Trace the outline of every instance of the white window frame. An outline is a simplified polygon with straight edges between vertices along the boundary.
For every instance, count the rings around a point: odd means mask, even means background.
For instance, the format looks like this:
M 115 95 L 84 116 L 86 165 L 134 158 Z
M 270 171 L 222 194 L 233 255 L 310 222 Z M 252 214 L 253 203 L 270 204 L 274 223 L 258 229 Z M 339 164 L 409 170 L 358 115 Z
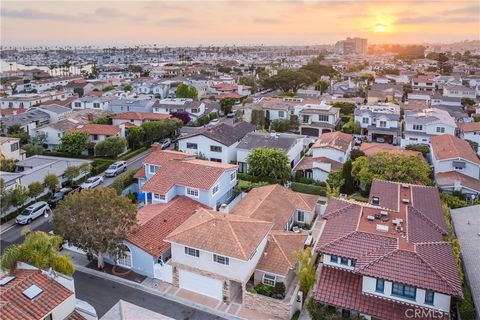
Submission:
M 214 195 L 218 193 L 219 189 L 219 185 L 218 184 L 214 186 L 212 190 L 212 195 Z
M 269 274 L 265 273 L 264 275 L 263 273 L 262 282 L 264 284 L 273 287 L 275 287 L 276 281 L 276 276 L 274 275 Z M 265 279 L 268 278 L 270 279 Z M 273 285 L 272 283 L 273 281 Z M 272 282 L 269 282 L 270 281 Z
M 213 261 L 216 263 L 224 265 L 229 265 L 229 257 L 219 255 L 215 254 L 213 254 Z
M 445 127 L 436 127 L 436 132 L 439 133 L 445 133 Z
M 165 195 L 158 194 L 154 194 L 154 199 L 159 200 L 160 200 L 164 201 L 165 199 Z
M 191 143 L 187 142 L 186 144 L 186 148 L 189 149 L 197 150 L 198 148 L 198 144 L 194 143 Z
M 197 188 L 186 187 L 186 188 L 185 192 L 186 196 L 192 197 L 199 198 L 200 194 L 199 193 L 199 189 Z
M 186 246 L 185 247 L 185 254 L 193 257 L 199 258 L 200 256 L 200 251 L 197 249 Z
M 279 110 L 281 111 L 278 111 L 278 117 L 280 118 L 284 118 L 285 116 L 285 112 L 283 110 Z
M 157 165 L 148 165 L 148 170 L 150 174 L 156 174 L 158 172 L 159 168 L 159 166 Z
M 231 182 L 235 180 L 237 177 L 236 171 L 234 171 L 230 173 L 230 180 Z
M 297 210 L 297 221 L 300 222 L 305 222 L 305 212 L 300 210 Z M 300 219 L 300 214 L 302 217 L 302 219 Z

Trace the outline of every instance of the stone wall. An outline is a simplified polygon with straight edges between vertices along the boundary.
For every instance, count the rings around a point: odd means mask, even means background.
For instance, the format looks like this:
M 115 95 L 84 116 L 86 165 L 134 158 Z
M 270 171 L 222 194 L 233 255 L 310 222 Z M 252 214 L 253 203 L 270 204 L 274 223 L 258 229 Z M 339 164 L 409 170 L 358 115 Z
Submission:
M 283 300 L 276 299 L 258 294 L 245 291 L 243 293 L 243 306 L 250 309 L 263 313 L 268 314 L 281 319 L 290 320 L 296 310 L 296 297 L 299 289 L 298 285 L 293 292 L 291 296 Z

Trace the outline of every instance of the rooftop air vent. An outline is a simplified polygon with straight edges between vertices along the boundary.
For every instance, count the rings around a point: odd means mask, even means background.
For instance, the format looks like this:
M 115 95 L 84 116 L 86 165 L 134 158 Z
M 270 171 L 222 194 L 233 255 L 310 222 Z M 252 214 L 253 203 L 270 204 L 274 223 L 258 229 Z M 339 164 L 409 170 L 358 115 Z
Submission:
M 34 299 L 44 291 L 36 285 L 33 285 L 31 286 L 21 293 L 29 299 L 32 300 Z
M 410 202 L 410 200 L 406 198 L 403 198 L 402 201 L 402 203 L 407 204 L 411 203 Z
M 381 212 L 380 210 L 380 215 L 385 217 L 388 216 L 388 212 L 383 210 Z
M 375 216 L 371 215 L 368 215 L 367 218 L 368 221 L 374 221 L 375 220 Z
M 0 286 L 3 286 L 7 284 L 16 278 L 15 276 L 7 276 L 3 278 L 0 281 Z
M 402 188 L 409 188 L 409 185 L 407 184 L 402 184 L 402 186 L 401 184 Z
M 388 233 L 389 227 L 385 225 L 377 224 L 376 226 L 376 230 L 377 232 Z

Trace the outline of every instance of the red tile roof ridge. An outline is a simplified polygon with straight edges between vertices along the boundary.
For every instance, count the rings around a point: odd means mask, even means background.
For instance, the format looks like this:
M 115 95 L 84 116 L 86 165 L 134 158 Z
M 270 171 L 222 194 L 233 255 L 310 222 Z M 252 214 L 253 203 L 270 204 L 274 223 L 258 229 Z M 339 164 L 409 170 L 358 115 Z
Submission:
M 271 187 L 271 189 L 266 195 L 264 198 L 264 199 L 268 198 L 268 197 L 278 185 L 276 184 L 274 184 L 270 186 L 264 186 L 265 190 L 266 189 L 269 187 Z M 263 203 L 263 201 L 258 201 L 258 203 L 256 207 L 252 210 L 251 209 L 252 215 Z
M 209 220 L 205 220 L 203 221 L 199 221 L 199 223 L 193 224 L 187 228 L 180 230 L 178 228 L 170 233 L 167 237 L 170 237 L 177 234 L 178 233 L 180 233 L 179 230 L 182 233 L 188 231 L 201 225 L 205 223 L 209 222 Z M 213 219 L 215 218 L 215 216 L 210 210 L 206 209 L 200 209 L 196 211 L 198 212 L 196 213 L 201 213 L 199 212 L 205 213 Z
M 275 233 L 271 233 L 270 235 L 272 239 L 276 244 L 278 248 L 284 257 L 286 261 L 288 261 L 290 265 L 291 263 L 291 262 L 288 256 L 284 251 L 281 245 L 277 239 L 276 240 Z M 292 234 L 296 235 L 295 233 Z
M 398 247 L 398 238 L 394 237 L 366 231 L 355 230 L 339 238 L 333 240 L 318 247 L 319 248 L 324 248 L 327 246 L 333 245 L 334 244 L 339 241 L 343 240 L 354 235 L 359 234 L 365 234 L 372 235 L 378 237 L 382 237 L 386 239 L 392 239 L 397 241 L 397 249 Z
M 397 246 L 397 249 L 395 249 L 384 254 L 374 259 L 368 263 L 357 269 L 360 271 L 367 268 L 368 267 L 379 261 L 384 259 L 390 255 L 400 250 L 405 251 L 411 253 L 411 251 L 399 249 Z
M 323 217 L 326 219 L 328 219 L 330 217 L 334 217 L 345 213 L 345 209 L 347 209 L 353 206 L 358 206 L 358 205 L 354 203 L 350 203 L 350 204 L 344 207 L 338 209 L 329 213 L 324 215 Z M 343 200 L 342 198 L 341 200 Z
M 407 215 L 410 211 L 410 209 L 414 210 L 410 212 L 414 213 L 419 215 L 418 216 L 435 228 L 438 231 L 442 234 L 444 234 L 444 230 L 434 222 L 427 216 L 424 214 L 419 210 L 414 207 L 410 206 L 407 206 L 407 211 L 408 209 Z M 408 232 L 407 234 L 407 242 L 408 240 Z
M 160 213 L 164 211 L 173 205 L 180 200 L 182 196 L 177 196 L 169 202 L 167 203 L 152 204 L 152 205 L 145 206 L 141 208 L 137 211 L 137 216 L 140 211 L 147 209 L 147 210 L 158 209 L 157 213 L 151 216 L 146 220 L 138 223 L 141 226 L 143 226 L 154 218 Z
M 241 250 L 242 256 L 246 257 L 247 255 L 247 254 L 244 249 L 242 244 L 238 238 L 238 237 L 235 231 L 234 231 L 232 226 L 231 223 L 228 223 L 228 225 L 230 229 L 230 231 L 234 238 L 240 250 Z

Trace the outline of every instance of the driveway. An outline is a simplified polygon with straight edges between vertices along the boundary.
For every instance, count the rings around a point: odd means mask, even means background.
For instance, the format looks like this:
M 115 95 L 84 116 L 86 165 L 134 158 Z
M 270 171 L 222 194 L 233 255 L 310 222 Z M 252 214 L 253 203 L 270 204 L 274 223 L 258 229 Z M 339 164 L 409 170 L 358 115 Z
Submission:
M 154 295 L 108 280 L 77 271 L 74 274 L 76 297 L 89 303 L 96 309 L 99 319 L 113 306 L 121 299 L 139 306 L 175 319 L 186 320 L 197 320 L 222 319 L 222 318 L 170 300 Z

